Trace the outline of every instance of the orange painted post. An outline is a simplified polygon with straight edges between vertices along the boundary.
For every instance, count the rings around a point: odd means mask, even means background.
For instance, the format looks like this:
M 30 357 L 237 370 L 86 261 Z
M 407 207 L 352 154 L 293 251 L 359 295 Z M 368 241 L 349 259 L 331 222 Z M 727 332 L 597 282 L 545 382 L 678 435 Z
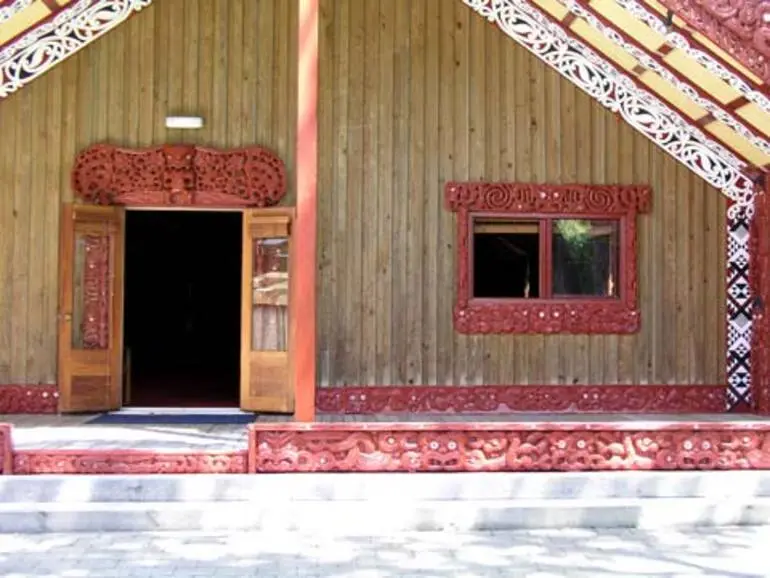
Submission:
M 293 251 L 291 293 L 290 297 L 293 313 L 290 323 L 290 337 L 292 341 L 292 354 L 291 373 L 295 394 L 294 418 L 298 421 L 309 422 L 315 419 L 316 361 L 316 286 L 315 281 L 317 225 L 317 135 L 318 61 L 318 36 L 319 0 L 299 0 L 298 61 L 298 99 L 296 167 L 297 190 L 296 197 L 296 216 L 292 234 Z

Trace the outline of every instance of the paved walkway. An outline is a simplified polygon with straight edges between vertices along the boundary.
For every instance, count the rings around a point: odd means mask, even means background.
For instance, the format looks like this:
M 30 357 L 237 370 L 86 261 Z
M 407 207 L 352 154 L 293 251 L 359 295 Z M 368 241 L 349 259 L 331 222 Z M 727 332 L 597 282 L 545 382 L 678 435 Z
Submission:
M 592 578 L 611 577 L 677 577 L 704 576 L 732 578 L 770 576 L 770 527 L 733 529 L 705 529 L 688 533 L 624 531 L 596 532 L 583 530 L 460 534 L 411 533 L 376 537 L 348 537 L 287 535 L 170 533 L 156 534 L 0 535 L 0 576 L 7 578 L 45 577 L 80 578 L 148 577 L 227 578 L 257 576 L 267 578 L 364 578 L 439 577 L 466 578 L 526 576 L 536 578 L 563 576 Z

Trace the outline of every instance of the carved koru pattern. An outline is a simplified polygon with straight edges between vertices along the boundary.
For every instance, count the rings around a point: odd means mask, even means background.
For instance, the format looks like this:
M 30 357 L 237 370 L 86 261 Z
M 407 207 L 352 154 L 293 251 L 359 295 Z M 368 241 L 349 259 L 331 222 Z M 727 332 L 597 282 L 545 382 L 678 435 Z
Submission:
M 327 424 L 326 428 L 307 429 L 303 431 L 273 431 L 256 429 L 253 439 L 254 447 L 250 470 L 256 472 L 429 472 L 452 471 L 553 471 L 770 469 L 770 432 L 765 430 L 721 428 L 719 424 L 701 424 L 698 430 L 686 427 L 666 429 L 624 431 L 616 428 L 594 425 L 588 428 L 540 425 L 530 428 L 505 424 L 485 424 L 496 427 L 451 426 L 436 423 L 434 428 L 406 429 L 402 427 L 355 428 L 353 424 Z
M 130 450 L 93 450 L 24 450 L 15 452 L 13 458 L 13 474 L 18 475 L 47 474 L 216 474 L 247 473 L 247 452 L 166 452 Z
M 13 459 L 11 437 L 11 426 L 8 424 L 0 424 L 0 475 L 8 474 L 12 474 L 12 461 Z
M 79 0 L 69 4 L 53 17 L 45 19 L 43 23 L 28 31 L 19 38 L 3 48 L 0 54 L 0 99 L 8 96 L 126 20 L 131 15 L 149 5 L 152 0 Z M 0 13 L 0 23 L 4 17 L 9 17 L 17 10 L 30 3 L 23 0 L 17 0 L 10 8 L 6 7 Z
M 328 387 L 318 388 L 316 395 L 316 407 L 319 412 L 331 414 L 442 413 L 465 414 L 517 412 L 580 413 L 637 413 L 641 414 L 662 413 L 722 413 L 725 408 L 725 385 L 600 386 L 554 385 L 550 386 L 478 386 Z
M 0 385 L 0 414 L 53 414 L 57 412 L 59 395 L 57 386 L 13 385 Z
M 766 83 L 770 82 L 770 3 L 764 0 L 660 0 L 663 5 L 684 21 L 728 53 L 759 77 Z
M 124 149 L 99 143 L 78 154 L 72 175 L 73 187 L 77 195 L 87 203 L 107 205 L 159 206 L 265 207 L 275 205 L 283 198 L 287 187 L 286 169 L 283 162 L 269 150 L 257 146 L 234 150 L 222 151 L 187 145 L 171 145 L 145 150 Z
M 83 274 L 83 294 L 82 345 L 84 349 L 107 349 L 109 345 L 109 311 L 110 301 L 109 297 L 110 267 L 110 236 L 88 235 L 84 237 L 85 243 L 85 266 Z
M 470 334 L 497 333 L 599 333 L 623 334 L 636 332 L 640 325 L 640 315 L 637 307 L 636 214 L 650 210 L 650 188 L 645 186 L 547 185 L 521 183 L 450 183 L 444 188 L 447 207 L 457 213 L 457 296 L 454 312 L 454 324 L 457 331 Z M 529 214 L 549 214 L 578 217 L 586 215 L 620 219 L 622 229 L 621 262 L 625 265 L 621 275 L 621 298 L 616 300 L 556 302 L 545 300 L 507 300 L 481 302 L 472 300 L 471 282 L 470 221 L 474 211 L 509 216 L 519 216 Z

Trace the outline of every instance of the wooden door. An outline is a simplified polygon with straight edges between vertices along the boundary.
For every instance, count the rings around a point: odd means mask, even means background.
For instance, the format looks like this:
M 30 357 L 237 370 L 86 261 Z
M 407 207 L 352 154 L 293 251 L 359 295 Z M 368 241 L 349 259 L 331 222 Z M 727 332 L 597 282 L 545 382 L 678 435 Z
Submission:
M 58 332 L 58 379 L 60 391 L 59 407 L 62 412 L 91 412 L 115 409 L 121 407 L 122 317 L 124 277 L 124 209 L 120 207 L 108 207 L 68 204 L 63 206 L 60 235 L 60 270 Z
M 242 410 L 262 412 L 291 413 L 294 407 L 294 395 L 290 379 L 289 317 L 290 313 L 289 294 L 289 263 L 291 256 L 290 228 L 292 215 L 292 209 L 277 208 L 245 210 L 243 219 L 242 312 L 240 397 Z

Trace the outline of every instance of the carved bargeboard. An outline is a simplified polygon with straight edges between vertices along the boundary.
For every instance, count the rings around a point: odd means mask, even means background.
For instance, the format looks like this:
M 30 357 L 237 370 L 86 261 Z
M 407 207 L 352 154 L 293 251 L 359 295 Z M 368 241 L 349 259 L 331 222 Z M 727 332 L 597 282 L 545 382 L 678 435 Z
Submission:
M 283 161 L 269 150 L 256 146 L 224 151 L 190 145 L 169 145 L 146 149 L 128 149 L 106 144 L 96 144 L 82 151 L 76 159 L 72 174 L 72 184 L 75 195 L 87 203 L 101 205 L 245 207 L 266 207 L 276 205 L 285 196 L 287 185 L 286 169 Z

